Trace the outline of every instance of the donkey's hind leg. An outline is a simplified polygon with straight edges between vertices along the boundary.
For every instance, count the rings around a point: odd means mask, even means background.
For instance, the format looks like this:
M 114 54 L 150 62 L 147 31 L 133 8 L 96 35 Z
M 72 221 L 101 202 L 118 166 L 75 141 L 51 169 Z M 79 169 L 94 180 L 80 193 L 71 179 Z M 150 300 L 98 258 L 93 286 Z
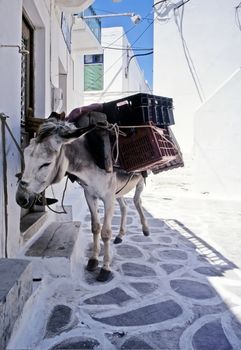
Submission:
M 141 194 L 144 188 L 144 180 L 142 177 L 138 183 L 137 183 L 135 192 L 133 200 L 136 208 L 139 214 L 142 227 L 143 234 L 146 236 L 147 236 L 150 234 L 148 225 L 144 215 L 144 213 L 141 201 Z
M 85 197 L 90 211 L 91 217 L 91 228 L 93 235 L 93 245 L 92 254 L 88 261 L 87 268 L 88 271 L 93 271 L 98 265 L 98 260 L 100 249 L 100 238 L 101 226 L 99 216 L 98 214 L 97 199 L 89 195 L 87 191 L 85 191 Z
M 127 207 L 125 201 L 123 197 L 118 197 L 117 200 L 119 204 L 121 215 L 121 221 L 120 226 L 119 233 L 116 237 L 114 241 L 114 245 L 115 244 L 121 243 L 126 232 L 126 223 L 127 211 Z

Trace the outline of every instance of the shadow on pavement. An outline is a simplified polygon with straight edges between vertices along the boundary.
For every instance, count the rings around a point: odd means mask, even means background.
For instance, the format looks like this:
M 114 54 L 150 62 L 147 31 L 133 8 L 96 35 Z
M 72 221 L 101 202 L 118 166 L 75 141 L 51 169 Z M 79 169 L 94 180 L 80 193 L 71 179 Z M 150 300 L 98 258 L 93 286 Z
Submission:
M 128 230 L 122 244 L 112 246 L 113 261 L 112 266 L 113 273 L 112 278 L 109 282 L 105 283 L 96 282 L 95 277 L 99 271 L 92 273 L 84 271 L 82 285 L 84 292 L 80 292 L 77 309 L 79 310 L 78 322 L 65 335 L 65 339 L 60 342 L 57 337 L 54 341 L 55 345 L 51 349 L 142 349 L 189 350 L 216 350 L 241 349 L 241 285 L 240 272 L 235 265 L 176 219 L 163 220 L 154 218 L 146 211 L 151 233 L 149 237 L 143 236 L 138 216 L 130 198 L 127 199 L 129 208 L 127 224 Z M 113 220 L 113 236 L 117 236 L 120 216 L 117 206 Z M 90 243 L 92 238 L 89 228 L 89 215 L 85 221 L 84 229 Z M 55 327 L 56 329 L 52 336 L 60 335 L 64 328 Z M 53 310 L 48 321 L 55 320 Z

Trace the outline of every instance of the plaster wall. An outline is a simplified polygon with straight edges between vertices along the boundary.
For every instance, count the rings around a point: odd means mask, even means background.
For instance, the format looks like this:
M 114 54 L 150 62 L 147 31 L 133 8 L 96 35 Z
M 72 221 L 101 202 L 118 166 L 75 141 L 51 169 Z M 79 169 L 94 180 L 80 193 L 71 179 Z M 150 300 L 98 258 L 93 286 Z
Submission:
M 123 83 L 122 79 L 123 75 L 123 63 L 126 56 L 126 52 L 122 52 L 121 50 L 117 50 L 105 49 L 104 52 L 104 89 L 102 93 L 101 99 L 111 98 L 109 97 L 114 94 L 119 95 L 123 89 Z M 102 34 L 101 43 L 105 42 L 105 46 L 111 46 L 112 42 L 114 42 L 113 46 L 117 46 L 123 47 L 123 36 L 124 32 L 122 27 L 118 27 L 116 28 L 102 28 Z
M 241 86 L 241 70 L 239 69 L 207 102 L 202 105 L 195 115 L 194 124 L 195 129 L 194 144 L 195 168 L 194 167 L 195 188 L 198 192 L 210 194 L 214 196 L 240 200 L 241 196 L 241 159 L 239 155 L 241 147 L 241 139 L 240 135 L 241 129 L 241 120 L 240 116 L 241 104 L 240 96 Z
M 17 179 L 14 175 L 20 171 L 20 156 L 6 129 L 6 146 L 7 168 L 7 208 L 8 222 L 5 226 L 5 205 L 3 187 L 3 159 L 2 136 L 1 134 L 0 155 L 0 211 L 0 257 L 5 257 L 5 243 L 6 235 L 8 235 L 8 241 L 11 241 L 8 247 L 8 255 L 12 257 L 17 250 L 19 245 L 19 233 L 20 211 L 15 202 L 15 191 Z M 21 80 L 17 77 L 21 76 L 21 55 L 16 48 L 5 48 L 0 48 L 0 72 L 1 80 L 0 111 L 9 116 L 7 122 L 14 136 L 19 143 L 20 139 L 20 113 L 21 97 L 20 93 L 21 89 Z M 0 45 L 20 45 L 21 41 L 21 31 L 22 19 L 19 15 L 22 10 L 22 0 L 2 0 L 0 3 Z
M 0 45 L 21 45 L 22 31 L 22 14 L 26 16 L 34 30 L 34 117 L 47 118 L 54 108 L 53 99 L 53 87 L 64 87 L 64 104 L 61 109 L 67 112 L 75 107 L 83 91 L 83 83 L 78 84 L 74 79 L 76 69 L 75 65 L 79 63 L 79 58 L 73 53 L 69 53 L 61 29 L 61 11 L 55 4 L 54 0 L 0 0 Z M 20 162 L 20 155 L 14 143 L 6 130 L 7 181 L 7 198 L 4 198 L 3 171 L 3 149 L 1 141 L 0 149 L 0 257 L 5 257 L 5 246 L 6 234 L 8 238 L 8 257 L 14 257 L 24 245 L 20 232 L 20 208 L 15 201 L 15 196 L 17 181 L 15 175 L 21 171 Z M 7 122 L 16 140 L 20 145 L 21 99 L 21 55 L 16 47 L 12 48 L 0 47 L 0 74 L 1 78 L 0 111 L 9 116 Z M 71 13 L 66 13 L 67 20 L 71 26 Z M 5 225 L 5 208 L 8 216 L 7 225 Z M 78 79 L 83 79 L 82 75 L 77 74 Z
M 177 25 L 180 21 L 182 14 L 182 7 L 174 13 L 171 9 L 166 16 L 165 22 L 163 17 L 156 17 L 154 25 L 154 93 L 160 95 L 172 97 L 174 100 L 176 125 L 173 129 L 183 151 L 189 154 L 192 150 L 193 144 L 193 137 L 195 133 L 193 122 L 195 112 L 214 92 L 240 65 L 241 55 L 240 45 L 241 41 L 241 36 L 240 31 L 235 20 L 235 7 L 239 2 L 235 0 L 225 1 L 227 0 L 201 0 L 203 1 L 194 0 L 187 3 L 184 9 L 182 26 L 183 28 L 183 42 Z M 198 93 L 190 72 L 183 47 L 186 45 L 186 52 L 189 56 L 189 64 L 194 67 L 197 82 L 201 95 L 201 99 Z M 157 12 L 160 12 L 160 5 L 156 7 Z M 212 116 L 218 121 L 218 116 Z

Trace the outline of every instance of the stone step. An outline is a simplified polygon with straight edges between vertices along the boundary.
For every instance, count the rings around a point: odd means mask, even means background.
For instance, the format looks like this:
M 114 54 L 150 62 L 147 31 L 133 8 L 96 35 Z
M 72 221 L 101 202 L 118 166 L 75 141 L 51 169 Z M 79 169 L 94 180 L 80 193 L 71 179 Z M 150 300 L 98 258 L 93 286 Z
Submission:
M 14 326 L 17 320 L 21 314 L 25 303 L 30 296 L 32 292 L 32 269 L 31 262 L 27 260 L 17 259 L 6 259 L 2 258 L 0 261 L 0 349 L 6 349 L 7 344 L 9 340 Z
M 49 216 L 48 212 L 31 212 L 33 213 L 29 213 L 22 218 L 21 217 L 20 225 L 21 237 L 22 237 L 24 242 L 25 242 L 34 236 L 48 220 Z
M 56 221 L 49 224 L 38 239 L 29 247 L 25 254 L 26 257 L 31 259 L 33 264 L 33 274 L 35 279 L 41 279 L 46 273 L 53 277 L 70 277 L 72 273 L 77 256 L 79 253 L 78 244 L 79 240 L 80 222 L 58 222 Z

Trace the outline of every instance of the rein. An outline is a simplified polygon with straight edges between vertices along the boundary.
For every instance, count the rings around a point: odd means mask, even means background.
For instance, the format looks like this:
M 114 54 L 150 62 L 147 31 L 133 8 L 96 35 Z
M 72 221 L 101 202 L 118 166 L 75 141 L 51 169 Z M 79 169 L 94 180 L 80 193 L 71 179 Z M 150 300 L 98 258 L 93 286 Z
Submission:
M 67 214 L 67 212 L 64 206 L 64 199 L 67 188 L 68 180 L 69 177 L 67 176 L 65 183 L 65 184 L 61 200 L 61 203 L 62 211 L 57 211 L 51 208 L 47 203 L 46 199 L 44 198 L 45 203 L 44 203 L 48 208 L 51 211 L 57 214 Z

